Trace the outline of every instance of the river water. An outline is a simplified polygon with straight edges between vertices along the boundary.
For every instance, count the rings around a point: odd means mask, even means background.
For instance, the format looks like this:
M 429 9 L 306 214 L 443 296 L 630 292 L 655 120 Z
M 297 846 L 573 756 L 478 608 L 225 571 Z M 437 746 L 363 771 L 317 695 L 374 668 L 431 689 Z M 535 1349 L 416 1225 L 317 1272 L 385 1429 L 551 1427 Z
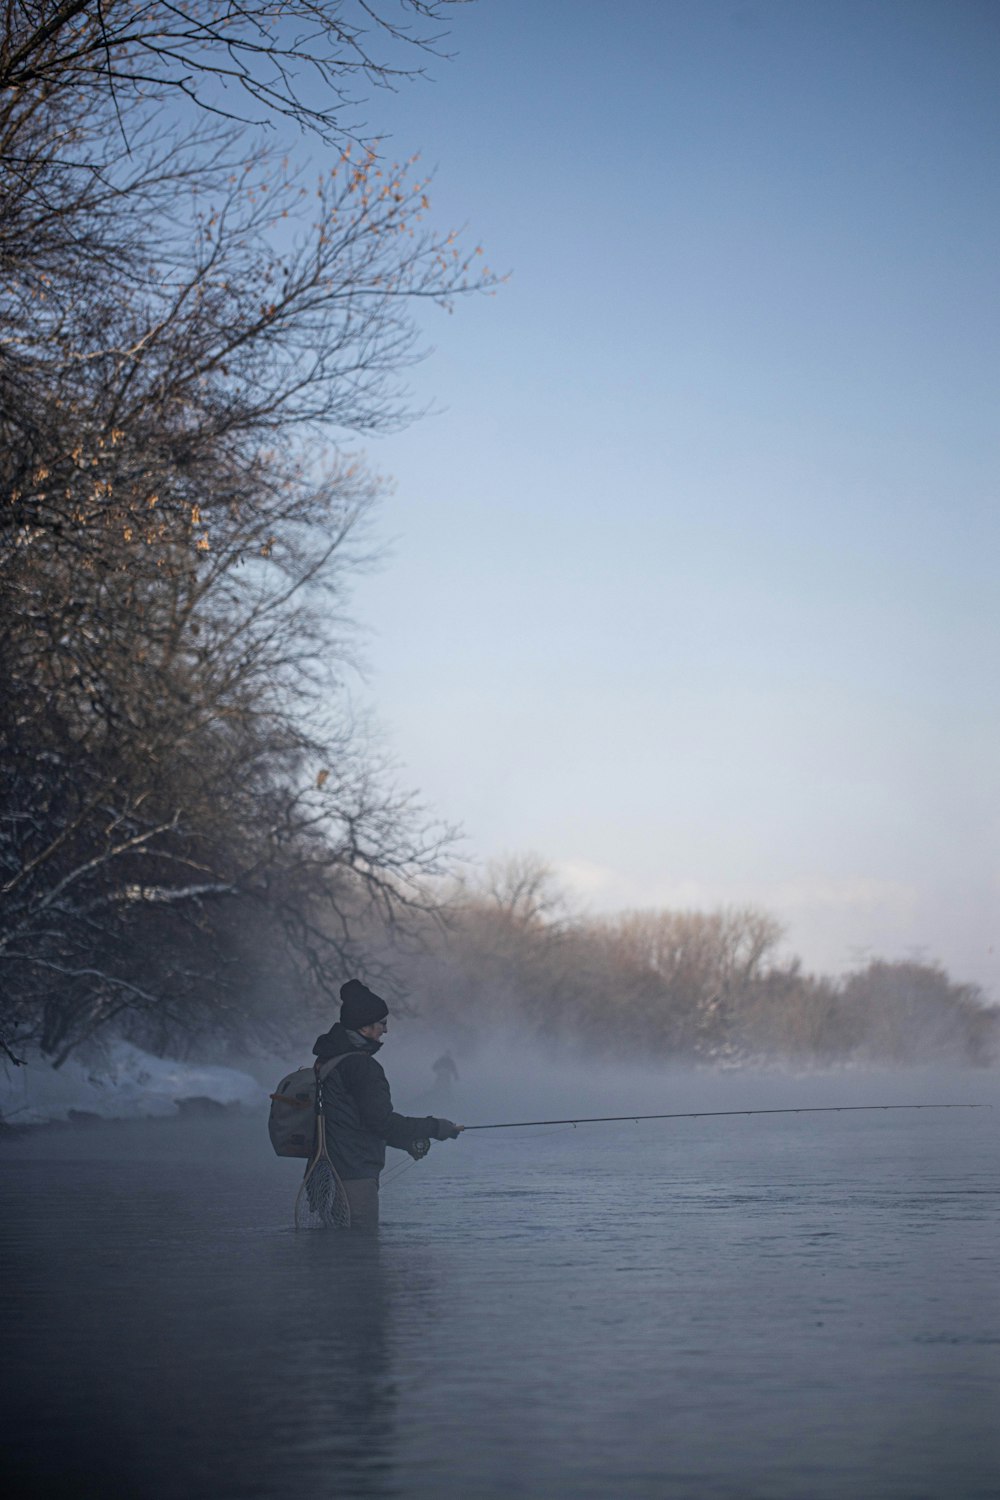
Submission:
M 0 1158 L 3 1186 L 4 1458 L 18 1496 L 148 1500 L 247 1500 L 309 1495 L 347 1500 L 464 1500 L 505 1496 L 582 1500 L 994 1500 L 1000 1493 L 1000 1110 L 711 1119 L 465 1135 L 385 1185 L 378 1240 L 334 1232 L 293 1232 L 290 1216 L 299 1167 L 270 1157 L 260 1119 L 121 1125 L 8 1141 Z

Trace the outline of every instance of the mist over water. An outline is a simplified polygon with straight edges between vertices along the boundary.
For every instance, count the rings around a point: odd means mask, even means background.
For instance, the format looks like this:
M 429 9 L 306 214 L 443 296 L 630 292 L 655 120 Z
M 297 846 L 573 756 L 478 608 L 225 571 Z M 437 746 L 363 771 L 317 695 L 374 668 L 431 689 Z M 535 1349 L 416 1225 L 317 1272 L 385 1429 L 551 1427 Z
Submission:
M 1000 1101 L 1000 1077 L 995 1070 L 934 1066 L 901 1069 L 853 1067 L 816 1068 L 688 1067 L 644 1056 L 642 1030 L 637 1027 L 634 1041 L 636 1061 L 628 1062 L 596 1053 L 568 1056 L 508 1027 L 482 1031 L 465 1049 L 451 1048 L 460 1075 L 452 1088 L 442 1091 L 433 1074 L 433 1062 L 448 1048 L 448 1032 L 425 1034 L 396 1022 L 380 1056 L 391 1080 L 396 1107 L 405 1112 L 439 1111 L 466 1124 L 639 1113 L 946 1102 L 963 1103 Z
M 270 1155 L 262 1118 L 127 1123 L 74 1132 L 44 1132 L 3 1143 L 3 1315 L 7 1346 L 4 1445 L 16 1492 L 43 1496 L 275 1497 L 305 1490 L 346 1500 L 431 1500 L 502 1496 L 797 1500 L 986 1500 L 996 1495 L 1000 1455 L 995 1416 L 1000 1362 L 998 1111 L 982 1109 L 686 1120 L 474 1133 L 434 1147 L 422 1164 L 390 1152 L 378 1239 L 291 1230 L 298 1166 Z M 1000 1102 L 997 1076 L 986 1073 L 775 1076 L 552 1062 L 513 1041 L 458 1056 L 459 1084 L 433 1093 L 434 1045 L 423 1051 L 401 1026 L 382 1053 L 398 1105 L 470 1122 L 590 1114 L 895 1102 Z

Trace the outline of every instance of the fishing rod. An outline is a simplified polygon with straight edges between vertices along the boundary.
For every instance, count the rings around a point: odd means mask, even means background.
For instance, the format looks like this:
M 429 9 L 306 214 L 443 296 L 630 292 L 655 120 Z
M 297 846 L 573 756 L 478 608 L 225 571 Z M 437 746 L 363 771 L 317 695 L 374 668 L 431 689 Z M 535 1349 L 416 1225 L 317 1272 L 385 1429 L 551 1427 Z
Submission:
M 823 1106 L 772 1108 L 737 1110 L 684 1112 L 647 1114 L 630 1114 L 617 1116 L 507 1122 L 463 1126 L 463 1131 L 520 1128 L 535 1126 L 577 1125 L 588 1123 L 604 1123 L 647 1120 L 654 1120 L 807 1113 L 814 1112 L 838 1112 L 911 1109 L 964 1109 L 991 1108 L 989 1104 L 973 1103 L 918 1103 L 914 1104 L 885 1104 L 854 1106 Z

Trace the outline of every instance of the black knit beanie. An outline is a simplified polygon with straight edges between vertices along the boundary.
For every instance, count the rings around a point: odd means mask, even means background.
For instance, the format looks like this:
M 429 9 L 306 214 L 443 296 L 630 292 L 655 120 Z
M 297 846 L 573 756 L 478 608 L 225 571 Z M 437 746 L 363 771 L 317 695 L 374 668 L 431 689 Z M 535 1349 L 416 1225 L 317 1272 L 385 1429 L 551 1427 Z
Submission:
M 363 1027 L 385 1019 L 388 1014 L 388 1007 L 382 999 L 358 980 L 350 979 L 340 989 L 341 1006 L 340 1021 L 346 1028 L 356 1031 Z

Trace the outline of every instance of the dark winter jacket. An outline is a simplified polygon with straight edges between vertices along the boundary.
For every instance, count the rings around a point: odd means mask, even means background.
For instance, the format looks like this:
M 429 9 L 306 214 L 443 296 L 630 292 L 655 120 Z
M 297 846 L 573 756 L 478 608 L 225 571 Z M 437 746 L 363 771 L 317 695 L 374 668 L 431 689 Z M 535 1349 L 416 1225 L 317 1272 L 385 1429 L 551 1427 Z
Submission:
M 345 1060 L 332 1070 L 323 1084 L 327 1148 L 338 1174 L 346 1180 L 377 1178 L 384 1166 L 386 1144 L 403 1149 L 420 1140 L 443 1139 L 437 1117 L 406 1117 L 393 1111 L 389 1085 L 384 1072 L 374 1055 L 382 1044 L 366 1038 L 360 1048 L 339 1021 L 326 1033 L 317 1038 L 313 1051 L 322 1062 L 346 1054 Z

